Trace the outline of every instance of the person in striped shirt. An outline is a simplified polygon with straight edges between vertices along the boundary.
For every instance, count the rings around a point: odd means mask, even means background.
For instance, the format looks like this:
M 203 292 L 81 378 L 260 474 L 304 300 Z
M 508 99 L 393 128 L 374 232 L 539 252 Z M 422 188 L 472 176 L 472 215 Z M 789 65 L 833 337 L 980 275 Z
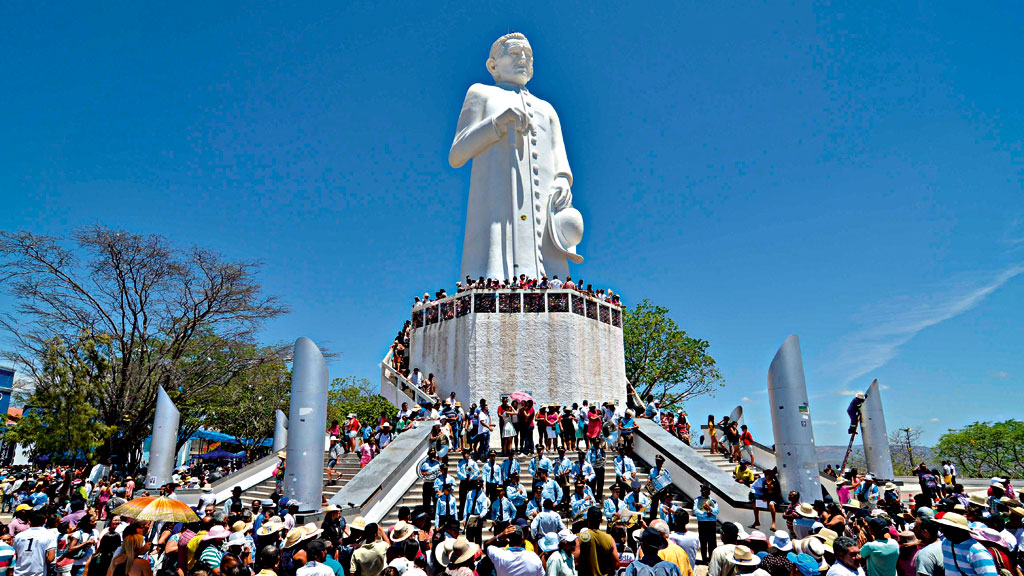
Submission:
M 11 568 L 14 561 L 15 554 L 15 550 L 12 545 L 13 537 L 8 533 L 4 533 L 0 538 L 0 576 L 8 576 L 11 572 Z
M 959 514 L 950 512 L 935 520 L 945 538 L 942 543 L 943 563 L 946 576 L 996 576 L 997 572 L 994 560 L 990 553 L 973 537 L 966 518 Z

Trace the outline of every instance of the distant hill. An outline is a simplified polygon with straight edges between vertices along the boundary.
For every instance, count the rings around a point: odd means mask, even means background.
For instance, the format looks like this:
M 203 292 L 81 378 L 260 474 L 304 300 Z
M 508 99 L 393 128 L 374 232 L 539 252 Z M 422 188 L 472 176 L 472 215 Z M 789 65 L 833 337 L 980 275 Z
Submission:
M 826 464 L 832 464 L 835 469 L 842 463 L 847 447 L 846 445 L 834 445 L 832 446 L 816 446 L 816 452 L 819 464 L 823 469 Z M 913 449 L 915 461 L 919 462 L 923 460 L 930 463 L 928 465 L 935 465 L 931 461 L 931 448 L 921 446 L 917 446 Z M 854 446 L 851 456 L 851 461 L 856 462 L 863 463 L 865 459 L 862 446 L 859 442 Z

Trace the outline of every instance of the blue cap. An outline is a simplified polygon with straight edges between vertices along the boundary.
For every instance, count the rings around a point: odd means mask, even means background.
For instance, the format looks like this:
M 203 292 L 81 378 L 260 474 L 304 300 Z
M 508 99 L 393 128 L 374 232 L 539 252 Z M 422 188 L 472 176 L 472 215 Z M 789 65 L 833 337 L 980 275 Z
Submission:
M 820 562 L 810 555 L 805 553 L 798 554 L 788 553 L 787 558 L 798 570 L 802 576 L 816 576 L 820 571 Z

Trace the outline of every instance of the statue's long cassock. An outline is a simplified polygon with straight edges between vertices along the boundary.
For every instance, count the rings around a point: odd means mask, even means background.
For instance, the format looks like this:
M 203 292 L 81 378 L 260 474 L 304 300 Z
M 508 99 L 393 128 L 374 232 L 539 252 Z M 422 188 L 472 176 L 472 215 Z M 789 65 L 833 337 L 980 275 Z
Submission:
M 552 106 L 531 94 L 524 88 L 474 84 L 468 91 L 460 116 L 449 159 L 452 166 L 458 168 L 473 159 L 467 219 L 462 261 L 462 276 L 503 279 L 524 274 L 530 278 L 558 275 L 563 280 L 568 274 L 568 258 L 546 231 L 549 201 L 553 193 L 553 182 L 557 176 L 564 176 L 571 186 L 572 179 L 558 118 Z M 510 124 L 507 135 L 500 135 L 490 119 L 511 106 L 527 111 L 534 130 L 523 135 Z

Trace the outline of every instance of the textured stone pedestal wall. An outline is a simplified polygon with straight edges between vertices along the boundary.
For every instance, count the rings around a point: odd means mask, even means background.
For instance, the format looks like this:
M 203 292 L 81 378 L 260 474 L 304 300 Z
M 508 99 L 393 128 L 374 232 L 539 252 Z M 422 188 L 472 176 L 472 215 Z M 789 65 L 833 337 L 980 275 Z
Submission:
M 502 395 L 518 390 L 529 392 L 539 403 L 568 405 L 585 399 L 595 402 L 613 401 L 622 404 L 627 396 L 620 309 L 569 291 L 549 291 L 544 293 L 502 292 L 474 292 L 456 295 L 414 312 L 410 351 L 410 369 L 418 367 L 425 374 L 434 373 L 441 397 L 446 397 L 453 389 L 466 408 L 483 397 L 495 409 Z

